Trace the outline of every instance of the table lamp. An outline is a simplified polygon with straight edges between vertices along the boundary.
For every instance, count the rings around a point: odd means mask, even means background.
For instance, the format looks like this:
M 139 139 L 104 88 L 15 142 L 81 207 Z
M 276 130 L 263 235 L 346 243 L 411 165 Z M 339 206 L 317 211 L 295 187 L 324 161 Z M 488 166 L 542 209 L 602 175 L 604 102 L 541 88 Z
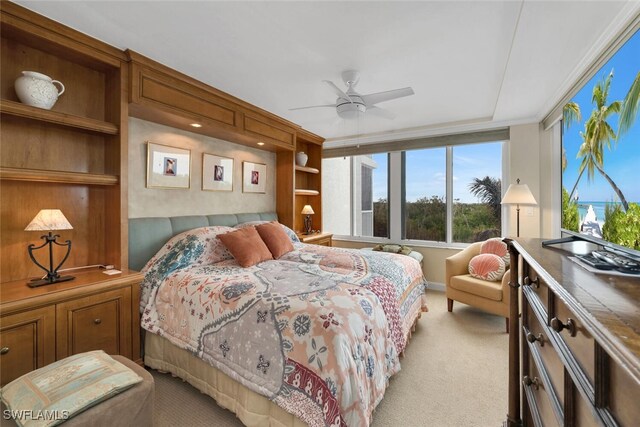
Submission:
M 43 245 L 37 246 L 31 243 L 28 247 L 29 256 L 35 264 L 46 272 L 46 278 L 38 279 L 34 279 L 27 284 L 31 287 L 35 287 L 74 279 L 74 276 L 61 276 L 57 273 L 59 269 L 69 256 L 71 248 L 71 241 L 68 240 L 64 243 L 59 243 L 55 240 L 60 236 L 51 232 L 53 231 L 74 229 L 63 214 L 60 209 L 42 209 L 26 227 L 24 231 L 48 231 L 49 233 L 41 236 L 44 241 Z M 46 246 L 49 245 L 49 269 L 42 265 L 35 259 L 33 252 Z M 53 244 L 60 246 L 67 246 L 67 253 L 59 264 L 54 269 L 53 252 Z
M 517 179 L 517 184 L 511 184 L 507 190 L 500 204 L 509 205 L 516 204 L 517 218 L 517 237 L 519 237 L 519 225 L 520 205 L 537 205 L 537 202 L 526 184 L 520 184 L 520 179 Z
M 312 223 L 311 216 L 315 213 L 310 205 L 305 205 L 300 213 L 306 216 L 304 220 L 305 234 L 311 234 Z

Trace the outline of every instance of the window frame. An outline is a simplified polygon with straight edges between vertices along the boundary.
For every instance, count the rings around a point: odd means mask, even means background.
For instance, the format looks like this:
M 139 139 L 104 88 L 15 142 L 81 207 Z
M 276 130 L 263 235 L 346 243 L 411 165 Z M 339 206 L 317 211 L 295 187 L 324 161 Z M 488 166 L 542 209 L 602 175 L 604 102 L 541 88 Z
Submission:
M 446 223 L 446 241 L 441 242 L 424 240 L 408 239 L 403 238 L 404 230 L 404 216 L 405 196 L 404 187 L 406 180 L 406 172 L 405 163 L 406 153 L 414 150 L 406 150 L 387 152 L 388 157 L 387 162 L 388 166 L 387 177 L 388 187 L 387 191 L 389 227 L 388 226 L 389 237 L 360 236 L 354 235 L 356 224 L 355 193 L 360 190 L 356 188 L 355 169 L 355 155 L 351 156 L 351 181 L 350 186 L 351 198 L 351 222 L 350 227 L 351 235 L 334 235 L 332 239 L 340 241 L 349 241 L 353 242 L 382 244 L 391 242 L 419 247 L 448 248 L 465 248 L 472 243 L 453 242 L 453 148 L 458 145 L 470 145 L 469 144 L 442 145 L 445 149 L 446 168 L 445 173 Z M 509 182 L 509 169 L 508 165 L 509 151 L 508 140 L 476 142 L 480 144 L 500 143 L 502 152 L 501 171 L 501 183 Z M 509 213 L 508 206 L 503 206 L 501 222 L 503 235 L 509 224 Z M 504 184 L 502 190 L 503 196 L 506 190 Z M 435 146 L 429 148 L 440 148 Z

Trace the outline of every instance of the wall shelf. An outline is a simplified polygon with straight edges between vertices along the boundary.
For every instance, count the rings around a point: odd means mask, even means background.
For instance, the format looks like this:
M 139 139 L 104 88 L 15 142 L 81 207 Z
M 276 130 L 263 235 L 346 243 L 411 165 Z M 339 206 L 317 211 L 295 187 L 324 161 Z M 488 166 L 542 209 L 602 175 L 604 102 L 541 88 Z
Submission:
M 319 169 L 304 166 L 300 166 L 296 165 L 295 168 L 295 170 L 308 173 L 314 174 L 318 174 L 320 173 Z
M 302 189 L 295 189 L 295 195 L 310 196 L 317 196 L 320 194 L 319 191 L 314 190 Z
M 3 99 L 0 102 L 0 113 L 33 120 L 46 122 L 68 127 L 86 130 L 99 133 L 111 135 L 117 135 L 119 132 L 118 126 L 112 123 L 55 111 L 47 110 L 22 104 L 21 103 Z
M 22 181 L 73 184 L 96 185 L 116 185 L 120 182 L 117 175 L 95 174 L 76 172 L 69 172 L 45 170 L 0 167 L 0 179 L 4 180 Z

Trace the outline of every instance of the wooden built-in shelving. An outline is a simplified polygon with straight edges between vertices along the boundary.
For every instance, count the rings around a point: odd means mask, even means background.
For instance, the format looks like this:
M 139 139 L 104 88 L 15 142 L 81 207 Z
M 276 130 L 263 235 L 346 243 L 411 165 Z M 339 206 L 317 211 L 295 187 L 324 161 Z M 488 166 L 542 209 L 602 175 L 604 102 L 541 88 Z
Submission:
M 296 171 L 299 171 L 314 174 L 319 174 L 320 172 L 320 170 L 315 168 L 303 166 L 296 165 L 295 168 Z
M 119 177 L 115 175 L 95 174 L 76 172 L 14 168 L 0 167 L 0 179 L 5 180 L 58 183 L 94 185 L 117 185 L 119 181 Z
M 9 100 L 3 99 L 0 102 L 0 113 L 54 124 L 68 127 L 86 130 L 109 135 L 118 135 L 119 129 L 115 124 L 94 119 L 60 112 L 30 106 Z
M 20 281 L 40 273 L 25 251 L 12 250 L 34 242 L 34 234 L 23 229 L 42 209 L 61 209 L 74 229 L 65 231 L 64 238 L 73 241 L 73 248 L 63 267 L 69 268 L 84 265 L 111 264 L 123 272 L 128 266 L 127 217 L 128 184 L 127 179 L 128 67 L 126 55 L 120 50 L 60 24 L 9 1 L 1 1 L 0 20 L 2 26 L 0 60 L 0 220 L 1 245 L 0 282 Z M 21 104 L 15 90 L 15 82 L 24 70 L 35 71 L 62 81 L 67 90 L 49 110 Z M 59 259 L 58 255 L 54 248 L 54 258 Z
M 315 196 L 319 195 L 319 191 L 314 190 L 302 189 L 295 189 L 295 195 L 310 196 Z

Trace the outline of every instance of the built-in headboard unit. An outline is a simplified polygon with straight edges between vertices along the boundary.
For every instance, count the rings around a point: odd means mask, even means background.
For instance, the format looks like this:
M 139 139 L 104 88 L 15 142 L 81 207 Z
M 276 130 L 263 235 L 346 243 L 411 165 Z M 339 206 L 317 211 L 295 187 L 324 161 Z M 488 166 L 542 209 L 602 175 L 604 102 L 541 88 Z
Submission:
M 140 271 L 144 266 L 160 249 L 170 238 L 185 231 L 197 228 L 211 226 L 228 226 L 232 227 L 238 224 L 253 221 L 271 221 L 279 219 L 274 211 L 266 213 L 251 213 L 206 215 L 134 218 L 129 219 L 129 230 L 128 247 L 129 269 Z

